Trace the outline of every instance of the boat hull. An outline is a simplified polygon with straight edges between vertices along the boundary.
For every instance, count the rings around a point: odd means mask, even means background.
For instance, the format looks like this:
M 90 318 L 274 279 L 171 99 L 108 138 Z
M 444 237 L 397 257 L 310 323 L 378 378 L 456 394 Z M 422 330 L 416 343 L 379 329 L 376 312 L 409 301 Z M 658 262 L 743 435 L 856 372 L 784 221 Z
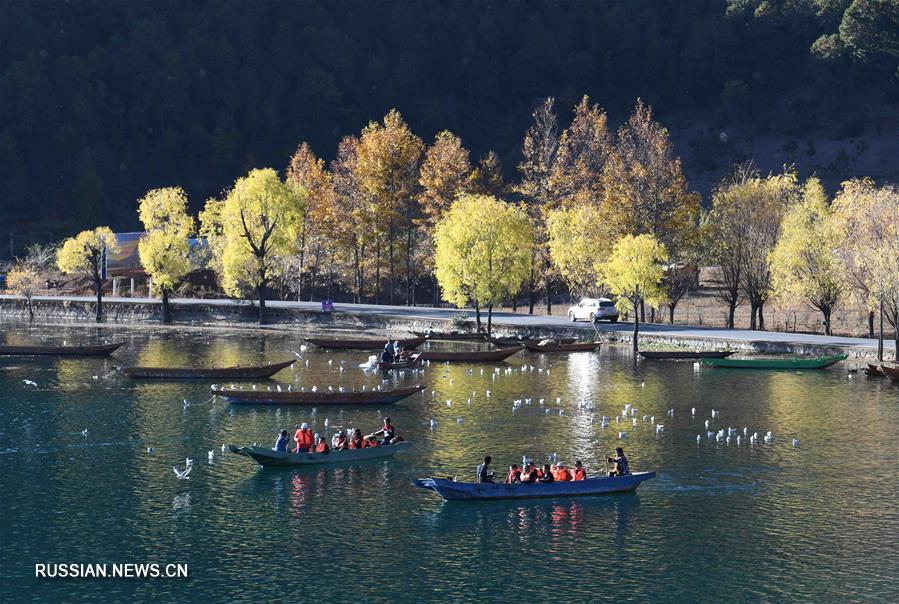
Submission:
M 420 366 L 420 361 L 417 356 L 412 360 L 401 362 L 393 362 L 389 363 L 379 362 L 377 364 L 378 369 L 383 370 L 381 371 L 397 370 L 413 369 Z
M 640 351 L 639 353 L 644 359 L 653 360 L 677 360 L 696 359 L 719 358 L 726 358 L 734 354 L 734 351 Z
M 873 364 L 868 364 L 865 370 L 866 375 L 873 377 L 883 377 L 887 374 L 882 370 L 880 366 Z
M 598 350 L 602 343 L 594 342 L 592 343 L 582 343 L 560 344 L 541 346 L 536 344 L 526 343 L 524 345 L 526 349 L 532 352 L 544 353 L 563 352 L 581 352 Z
M 380 350 L 384 348 L 387 342 L 387 337 L 380 339 L 347 339 L 339 340 L 312 338 L 306 338 L 305 341 L 318 347 L 323 349 L 334 350 L 362 350 L 371 351 Z M 426 341 L 427 337 L 417 337 L 415 338 L 399 339 L 400 346 L 410 350 L 418 347 Z
M 431 341 L 484 341 L 486 335 L 482 333 L 461 333 L 457 332 L 443 333 L 433 332 L 429 334 L 424 332 L 412 332 L 419 337 L 424 337 Z
M 388 391 L 379 391 L 375 390 L 348 392 L 317 392 L 289 391 L 235 390 L 213 386 L 211 391 L 216 395 L 225 397 L 233 404 L 258 405 L 292 405 L 315 406 L 350 405 L 390 405 L 425 389 L 425 385 L 416 386 Z
M 517 347 L 486 351 L 464 352 L 449 352 L 431 351 L 427 350 L 420 353 L 417 358 L 421 361 L 452 362 L 487 363 L 500 362 L 520 351 L 523 348 L 519 346 Z
M 240 367 L 208 368 L 171 368 L 149 367 L 127 367 L 122 370 L 128 376 L 134 378 L 165 379 L 252 379 L 267 378 L 295 363 L 297 359 L 292 359 L 284 362 L 267 365 Z
M 899 365 L 896 367 L 889 367 L 883 364 L 880 368 L 884 375 L 886 375 L 891 381 L 895 382 L 899 382 Z
M 105 356 L 110 354 L 122 346 L 124 342 L 109 344 L 81 346 L 60 346 L 56 347 L 48 346 L 24 346 L 8 345 L 0 346 L 0 355 L 9 356 Z
M 655 472 L 643 472 L 621 477 L 610 477 L 591 478 L 581 481 L 564 481 L 549 483 L 525 484 L 485 484 L 458 482 L 448 479 L 430 478 L 413 481 L 416 486 L 432 490 L 448 501 L 459 500 L 478 501 L 508 499 L 552 498 L 601 495 L 634 491 L 643 482 L 656 476 Z
M 314 466 L 327 464 L 350 463 L 393 457 L 397 452 L 410 448 L 412 443 L 404 441 L 394 444 L 368 448 L 337 451 L 333 450 L 326 454 L 314 453 L 304 453 L 280 452 L 261 447 L 237 447 L 233 445 L 228 445 L 231 452 L 237 454 L 247 456 L 263 467 L 281 467 Z
M 775 359 L 771 358 L 765 359 L 734 359 L 728 358 L 714 359 L 703 359 L 703 365 L 725 368 L 758 369 L 780 369 L 791 370 L 814 369 L 823 369 L 846 359 L 848 355 L 840 354 L 836 355 L 806 359 L 798 358 Z

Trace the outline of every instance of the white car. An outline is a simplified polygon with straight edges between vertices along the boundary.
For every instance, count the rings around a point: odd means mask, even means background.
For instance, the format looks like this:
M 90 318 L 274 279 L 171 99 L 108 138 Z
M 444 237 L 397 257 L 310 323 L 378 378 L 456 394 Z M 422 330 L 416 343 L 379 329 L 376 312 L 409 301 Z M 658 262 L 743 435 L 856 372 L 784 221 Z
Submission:
M 568 313 L 568 317 L 570 321 L 585 320 L 592 322 L 596 322 L 600 320 L 608 320 L 613 323 L 618 321 L 619 313 L 613 301 L 607 298 L 583 298 L 578 304 L 569 308 Z

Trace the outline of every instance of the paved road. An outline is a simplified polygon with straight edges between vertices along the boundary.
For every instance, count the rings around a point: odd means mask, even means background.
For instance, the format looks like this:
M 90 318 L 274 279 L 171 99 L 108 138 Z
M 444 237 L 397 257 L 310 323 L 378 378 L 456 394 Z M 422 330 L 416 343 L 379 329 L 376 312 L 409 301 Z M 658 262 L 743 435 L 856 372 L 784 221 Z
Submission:
M 659 324 L 643 324 L 639 327 L 642 334 L 674 338 L 696 338 L 739 342 L 780 343 L 803 346 L 822 346 L 864 348 L 877 349 L 877 340 L 872 339 L 747 330 Z M 474 312 L 451 309 L 361 304 L 334 304 L 334 312 L 361 315 L 378 315 L 411 320 L 415 319 L 448 320 L 463 312 L 472 320 Z M 528 328 L 578 328 L 591 333 L 593 328 L 587 323 L 570 323 L 566 318 L 503 312 L 495 312 L 492 319 L 496 326 L 511 325 Z M 269 308 L 285 308 L 315 311 L 321 308 L 320 302 L 266 301 Z M 239 303 L 228 299 L 193 299 L 175 298 L 171 303 L 179 305 L 210 305 L 231 306 Z M 633 323 L 622 322 L 617 324 L 601 323 L 596 326 L 602 332 L 633 333 Z M 88 296 L 36 296 L 33 300 L 87 302 L 93 302 L 95 298 Z M 147 298 L 103 298 L 109 302 L 128 304 L 158 303 L 158 300 Z M 889 340 L 884 344 L 887 351 L 893 349 Z M 0 299 L 14 299 L 14 296 L 0 295 Z M 482 313 L 482 319 L 486 322 L 486 313 Z

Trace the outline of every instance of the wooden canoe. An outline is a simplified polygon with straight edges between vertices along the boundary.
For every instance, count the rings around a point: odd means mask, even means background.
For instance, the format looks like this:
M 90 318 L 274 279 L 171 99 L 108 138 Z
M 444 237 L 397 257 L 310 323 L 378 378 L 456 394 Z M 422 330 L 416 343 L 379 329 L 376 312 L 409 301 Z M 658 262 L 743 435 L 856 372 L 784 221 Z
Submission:
M 419 337 L 424 337 L 432 341 L 484 341 L 485 337 L 484 333 L 445 332 L 412 332 Z
M 886 374 L 882 371 L 881 367 L 875 364 L 868 364 L 865 370 L 865 374 L 872 377 L 884 377 Z
M 642 472 L 620 477 L 604 477 L 590 478 L 580 481 L 558 481 L 550 483 L 507 484 L 499 483 L 469 483 L 440 478 L 431 478 L 412 480 L 415 486 L 434 491 L 446 500 L 470 500 L 523 499 L 532 498 L 590 496 L 634 491 L 643 482 L 656 476 L 655 472 Z
M 487 363 L 496 362 L 501 362 L 521 350 L 522 346 L 484 351 L 473 351 L 453 352 L 435 351 L 427 350 L 420 353 L 417 358 L 421 361 L 452 362 Z
M 881 365 L 880 369 L 891 381 L 895 382 L 899 382 L 899 364 L 895 367 L 889 367 L 885 365 Z
M 388 338 L 380 339 L 332 339 L 306 338 L 305 341 L 320 348 L 327 349 L 360 350 L 382 350 L 387 343 Z M 427 338 L 423 337 L 414 337 L 416 338 L 399 339 L 400 346 L 407 349 L 415 349 L 425 342 Z M 391 339 L 390 342 L 398 341 Z
M 491 337 L 487 338 L 487 341 L 497 346 L 524 346 L 528 344 L 536 345 L 545 338 L 499 338 Z M 561 344 L 571 344 L 577 342 L 577 338 L 552 338 L 557 342 Z
M 401 362 L 388 362 L 390 363 L 378 362 L 377 365 L 378 369 L 385 371 L 394 370 L 399 370 L 412 369 L 420 366 L 420 361 L 417 355 L 409 360 Z
M 308 452 L 304 453 L 280 452 L 270 449 L 256 446 L 250 447 L 238 447 L 229 444 L 229 450 L 233 453 L 249 457 L 264 467 L 306 466 L 339 463 L 350 463 L 392 457 L 398 452 L 412 446 L 407 440 L 392 444 L 360 449 L 332 450 L 325 454 Z
M 550 353 L 555 352 L 574 352 L 593 351 L 598 349 L 602 344 L 598 342 L 576 343 L 555 343 L 546 345 L 532 344 L 527 341 L 524 345 L 529 351 L 534 352 Z
M 293 391 L 257 390 L 237 390 L 214 385 L 211 390 L 214 394 L 225 397 L 233 404 L 268 405 L 294 405 L 317 406 L 346 405 L 391 405 L 424 389 L 425 385 L 417 385 L 405 388 L 393 390 L 339 391 Z
M 653 360 L 674 360 L 693 359 L 716 358 L 726 358 L 735 353 L 733 351 L 638 351 L 643 358 Z
M 725 358 L 720 358 L 703 359 L 703 364 L 715 367 L 728 368 L 759 369 L 784 369 L 791 370 L 814 369 L 823 369 L 846 359 L 849 355 L 843 354 L 808 358 L 789 357 L 777 358 L 772 357 L 764 358 L 741 358 L 737 359 Z
M 110 354 L 122 346 L 125 342 L 118 342 L 113 344 L 70 346 L 30 346 L 4 345 L 0 346 L 0 355 L 39 356 L 105 356 Z
M 251 366 L 241 366 L 214 368 L 174 368 L 152 367 L 127 367 L 122 370 L 128 376 L 134 378 L 165 378 L 188 379 L 252 379 L 267 378 L 295 363 L 297 359 L 291 359 L 287 361 L 267 365 Z

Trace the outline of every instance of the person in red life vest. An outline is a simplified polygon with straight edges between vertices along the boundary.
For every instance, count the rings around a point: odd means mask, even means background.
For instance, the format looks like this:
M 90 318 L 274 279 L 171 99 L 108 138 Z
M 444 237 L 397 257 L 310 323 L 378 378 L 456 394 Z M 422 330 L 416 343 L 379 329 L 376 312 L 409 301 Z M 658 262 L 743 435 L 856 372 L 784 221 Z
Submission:
M 329 453 L 330 448 L 324 438 L 322 438 L 319 434 L 315 434 L 315 446 L 314 451 L 317 453 Z
M 359 428 L 356 428 L 353 433 L 349 440 L 348 445 L 348 449 L 360 449 L 364 447 L 363 437 Z
M 345 431 L 342 430 L 338 433 L 334 448 L 336 450 L 345 450 L 349 449 L 349 442 L 346 435 Z
M 378 444 L 382 445 L 387 445 L 392 443 L 394 439 L 396 430 L 391 423 L 391 419 L 388 417 L 384 417 L 384 423 L 381 429 L 375 432 L 370 436 L 374 437 L 379 435 L 383 437 Z
M 557 481 L 568 481 L 572 479 L 571 474 L 564 465 L 563 463 L 558 463 L 555 470 L 554 475 L 554 479 Z
M 309 452 L 314 447 L 314 437 L 312 432 L 307 423 L 305 422 L 297 426 L 297 430 L 295 434 L 294 439 L 297 443 L 295 451 L 297 453 Z
M 532 483 L 536 482 L 538 477 L 536 468 L 532 461 L 528 461 L 525 465 L 521 472 L 520 477 L 520 482 L 525 483 Z
M 554 478 L 553 471 L 549 464 L 545 464 L 540 474 L 538 481 L 542 483 L 550 483 L 554 482 Z
M 509 473 L 506 480 L 506 484 L 515 484 L 521 482 L 521 471 L 517 464 L 512 464 L 510 467 Z
M 586 479 L 586 472 L 581 461 L 577 460 L 575 464 L 573 480 L 577 481 L 581 481 Z

